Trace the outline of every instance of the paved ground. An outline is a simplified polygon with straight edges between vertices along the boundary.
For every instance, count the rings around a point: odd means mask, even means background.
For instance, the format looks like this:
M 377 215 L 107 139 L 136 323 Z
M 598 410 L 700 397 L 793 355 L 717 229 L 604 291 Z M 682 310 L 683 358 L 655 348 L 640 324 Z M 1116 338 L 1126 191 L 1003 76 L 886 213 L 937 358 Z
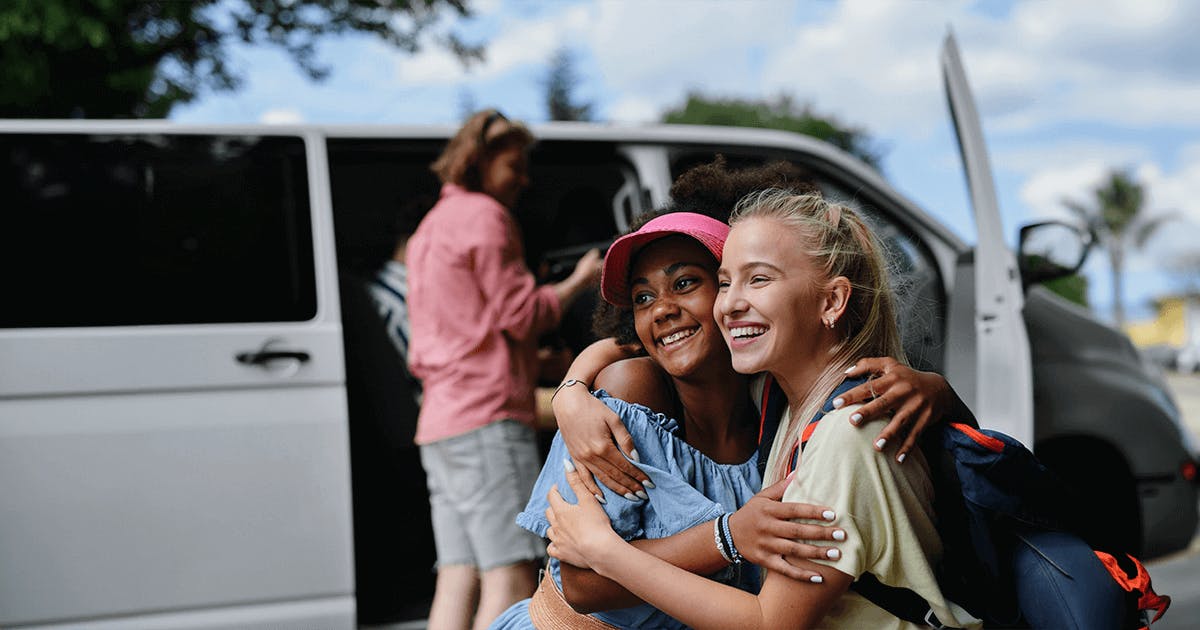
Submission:
M 1185 422 L 1196 436 L 1200 436 L 1200 374 L 1183 375 L 1167 372 L 1167 381 L 1174 394 L 1183 414 Z
M 1200 534 L 1187 551 L 1150 563 L 1149 567 L 1157 592 L 1171 596 L 1173 600 L 1170 610 L 1160 623 L 1152 625 L 1155 630 L 1181 630 L 1197 628 L 1200 624 Z M 1182 413 L 1184 421 L 1193 434 L 1200 437 L 1200 375 L 1180 375 L 1168 373 L 1167 379 Z

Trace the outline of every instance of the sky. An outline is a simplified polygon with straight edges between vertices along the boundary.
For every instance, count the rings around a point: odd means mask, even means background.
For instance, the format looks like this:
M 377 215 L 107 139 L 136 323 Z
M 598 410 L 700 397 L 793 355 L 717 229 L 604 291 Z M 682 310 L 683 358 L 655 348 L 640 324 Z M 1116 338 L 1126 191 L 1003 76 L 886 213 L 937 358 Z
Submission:
M 942 89 L 938 52 L 948 29 L 957 37 L 983 122 L 1008 242 L 1015 243 L 1018 226 L 1039 220 L 1071 218 L 1061 203 L 1065 197 L 1086 202 L 1110 168 L 1128 169 L 1147 187 L 1147 214 L 1174 216 L 1126 265 L 1126 305 L 1131 319 L 1152 317 L 1152 299 L 1200 284 L 1200 268 L 1181 273 L 1171 261 L 1200 255 L 1200 36 L 1200 2 L 1155 0 L 1053 0 L 1022 2 L 841 0 L 814 2 L 787 0 L 473 0 L 470 19 L 446 13 L 428 34 L 456 32 L 469 41 L 486 43 L 486 61 L 466 68 L 444 49 L 430 44 L 413 56 L 362 35 L 323 40 L 318 55 L 334 72 L 324 83 L 309 82 L 283 52 L 268 47 L 233 47 L 232 63 L 247 79 L 238 92 L 207 94 L 172 111 L 171 120 L 200 123 L 289 122 L 418 124 L 459 122 L 466 108 L 501 107 L 508 115 L 534 123 L 546 120 L 543 86 L 550 57 L 564 48 L 576 59 L 577 99 L 592 103 L 596 119 L 615 124 L 654 123 L 664 110 L 682 104 L 687 93 L 756 99 L 787 94 L 844 123 L 863 128 L 885 149 L 884 176 L 900 191 L 971 243 L 976 237 L 963 174 Z M 1085 268 L 1092 306 L 1103 319 L 1111 316 L 1112 295 L 1107 255 L 1094 249 Z

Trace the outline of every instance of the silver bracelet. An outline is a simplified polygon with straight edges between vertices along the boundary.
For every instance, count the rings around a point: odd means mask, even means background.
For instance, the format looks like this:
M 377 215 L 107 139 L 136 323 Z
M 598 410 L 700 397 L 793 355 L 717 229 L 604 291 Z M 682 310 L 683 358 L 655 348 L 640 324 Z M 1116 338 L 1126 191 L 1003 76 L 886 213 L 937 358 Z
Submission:
M 563 389 L 580 383 L 590 390 L 590 387 L 582 380 L 573 378 L 565 380 L 558 385 L 551 396 L 550 401 L 553 402 L 555 396 Z

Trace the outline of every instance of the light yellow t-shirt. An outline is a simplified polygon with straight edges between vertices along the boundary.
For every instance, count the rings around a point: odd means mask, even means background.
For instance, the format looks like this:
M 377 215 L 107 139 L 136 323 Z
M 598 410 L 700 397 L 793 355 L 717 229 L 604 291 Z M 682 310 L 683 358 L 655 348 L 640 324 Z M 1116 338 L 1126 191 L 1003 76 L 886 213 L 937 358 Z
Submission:
M 943 623 L 961 628 L 981 628 L 981 622 L 956 605 L 946 600 L 940 591 L 932 568 L 942 555 L 942 544 L 935 528 L 935 516 L 932 508 L 933 490 L 927 462 L 919 450 L 910 452 L 904 464 L 897 464 L 893 452 L 877 453 L 872 445 L 885 421 L 877 420 L 856 429 L 847 418 L 860 405 L 851 405 L 824 415 L 803 452 L 795 475 L 782 500 L 830 506 L 838 514 L 836 525 L 847 531 L 847 540 L 836 544 L 842 553 L 840 560 L 815 560 L 856 578 L 869 572 L 885 584 L 909 588 L 923 597 Z M 821 628 L 916 628 L 850 590 L 835 603 L 821 623 Z M 793 445 L 774 445 L 767 468 L 772 471 L 776 458 L 790 453 Z M 786 434 L 788 420 L 785 416 L 777 436 Z

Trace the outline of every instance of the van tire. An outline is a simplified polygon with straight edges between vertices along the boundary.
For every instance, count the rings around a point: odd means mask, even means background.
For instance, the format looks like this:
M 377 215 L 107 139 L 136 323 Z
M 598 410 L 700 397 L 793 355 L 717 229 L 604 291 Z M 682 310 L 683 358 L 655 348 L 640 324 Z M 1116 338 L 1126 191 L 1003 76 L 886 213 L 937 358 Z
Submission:
M 1037 445 L 1036 456 L 1077 493 L 1075 498 L 1078 502 L 1076 513 L 1080 515 L 1079 526 L 1088 542 L 1097 548 L 1140 555 L 1142 546 L 1141 510 L 1136 485 L 1131 470 L 1120 452 L 1106 442 L 1090 438 L 1075 437 L 1050 440 Z

